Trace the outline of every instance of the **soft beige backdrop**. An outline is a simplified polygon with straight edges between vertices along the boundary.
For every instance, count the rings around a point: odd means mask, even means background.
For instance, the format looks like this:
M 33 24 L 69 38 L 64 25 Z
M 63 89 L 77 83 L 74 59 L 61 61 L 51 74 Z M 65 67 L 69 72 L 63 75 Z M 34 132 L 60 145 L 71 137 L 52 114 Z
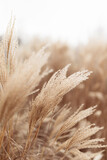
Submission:
M 67 41 L 74 45 L 80 42 L 87 42 L 88 38 L 94 34 L 98 33 L 102 34 L 104 30 L 104 35 L 106 35 L 107 31 L 107 0 L 0 0 L 0 34 L 4 33 L 7 24 L 11 15 L 11 11 L 16 18 L 16 29 L 18 34 L 21 35 L 27 35 L 28 37 L 34 35 L 38 35 L 43 37 L 47 36 L 51 37 L 56 40 L 56 39 L 60 39 L 64 41 Z

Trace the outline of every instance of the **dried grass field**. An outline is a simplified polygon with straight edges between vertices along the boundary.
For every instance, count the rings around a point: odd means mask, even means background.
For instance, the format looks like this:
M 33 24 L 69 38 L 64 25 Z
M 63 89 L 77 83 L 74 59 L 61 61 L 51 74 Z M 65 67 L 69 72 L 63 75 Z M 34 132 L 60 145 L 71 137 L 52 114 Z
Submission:
M 0 160 L 107 160 L 107 154 L 106 150 L 107 144 L 107 83 L 107 43 L 99 41 L 91 41 L 86 45 L 82 45 L 75 47 L 59 42 L 51 42 L 48 40 L 44 42 L 36 38 L 28 44 L 22 44 L 18 45 L 18 41 L 14 34 L 14 22 L 10 21 L 6 31 L 0 43 Z

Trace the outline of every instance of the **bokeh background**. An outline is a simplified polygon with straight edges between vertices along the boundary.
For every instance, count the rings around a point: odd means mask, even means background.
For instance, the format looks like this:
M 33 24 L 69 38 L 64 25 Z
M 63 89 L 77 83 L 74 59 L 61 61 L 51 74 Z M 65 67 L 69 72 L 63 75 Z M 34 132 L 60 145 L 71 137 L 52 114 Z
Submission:
M 8 22 L 11 16 L 11 14 L 16 17 L 16 28 L 18 36 L 22 37 L 23 35 L 23 39 L 26 40 L 32 37 L 33 36 L 38 36 L 43 38 L 46 37 L 50 37 L 54 40 L 61 40 L 68 43 L 75 45 L 79 43 L 87 43 L 87 42 L 90 37 L 97 36 L 101 38 L 106 39 L 107 35 L 107 0 L 25 0 L 0 0 L 0 34 L 4 33 Z

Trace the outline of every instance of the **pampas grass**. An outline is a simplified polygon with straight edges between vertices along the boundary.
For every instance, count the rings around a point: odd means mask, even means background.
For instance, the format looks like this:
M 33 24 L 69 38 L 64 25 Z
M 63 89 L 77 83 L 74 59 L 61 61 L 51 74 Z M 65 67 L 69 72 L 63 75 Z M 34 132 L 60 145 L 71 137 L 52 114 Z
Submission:
M 52 160 L 67 160 L 71 159 L 76 160 L 88 160 L 93 159 L 98 155 L 102 156 L 103 152 L 102 148 L 107 147 L 103 143 L 104 139 L 100 137 L 94 135 L 98 132 L 104 128 L 98 127 L 94 124 L 91 124 L 87 118 L 88 117 L 96 112 L 96 106 L 91 107 L 83 110 L 83 105 L 78 105 L 79 109 L 78 108 L 76 112 L 72 107 L 72 101 L 77 100 L 77 96 L 76 98 L 75 95 L 69 104 L 66 98 L 64 105 L 64 98 L 70 91 L 70 95 L 75 87 L 80 87 L 80 84 L 84 85 L 83 82 L 87 80 L 92 72 L 87 70 L 82 70 L 68 75 L 68 69 L 70 65 L 62 66 L 64 67 L 57 70 L 53 67 L 55 73 L 52 73 L 51 66 L 52 68 L 52 59 L 50 65 L 47 59 L 51 59 L 51 51 L 45 51 L 46 47 L 40 50 L 35 53 L 31 53 L 26 59 L 22 53 L 22 55 L 18 54 L 19 50 L 17 48 L 17 53 L 15 54 L 17 46 L 17 42 L 13 35 L 14 27 L 14 23 L 11 19 L 5 35 L 1 42 L 0 49 L 0 160 L 33 160 L 37 159 Z M 84 104 L 86 99 L 83 96 Z M 19 57 L 22 56 L 23 60 Z M 68 63 L 67 59 L 66 63 Z M 65 63 L 61 62 L 65 65 Z M 57 53 L 56 58 L 57 60 Z

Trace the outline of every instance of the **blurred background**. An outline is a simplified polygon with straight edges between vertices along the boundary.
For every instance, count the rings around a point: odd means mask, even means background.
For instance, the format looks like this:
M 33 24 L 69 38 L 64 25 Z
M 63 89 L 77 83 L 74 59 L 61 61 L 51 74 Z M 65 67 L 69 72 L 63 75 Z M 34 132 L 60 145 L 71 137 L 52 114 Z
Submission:
M 11 16 L 11 14 L 16 17 L 16 29 L 18 36 L 22 37 L 25 41 L 33 36 L 38 36 L 42 38 L 50 37 L 54 40 L 60 40 L 71 44 L 74 45 L 81 43 L 85 44 L 88 40 L 90 37 L 97 36 L 101 38 L 106 39 L 107 35 L 107 0 L 25 0 L 0 0 L 0 34 L 2 35 L 5 31 L 7 25 Z

